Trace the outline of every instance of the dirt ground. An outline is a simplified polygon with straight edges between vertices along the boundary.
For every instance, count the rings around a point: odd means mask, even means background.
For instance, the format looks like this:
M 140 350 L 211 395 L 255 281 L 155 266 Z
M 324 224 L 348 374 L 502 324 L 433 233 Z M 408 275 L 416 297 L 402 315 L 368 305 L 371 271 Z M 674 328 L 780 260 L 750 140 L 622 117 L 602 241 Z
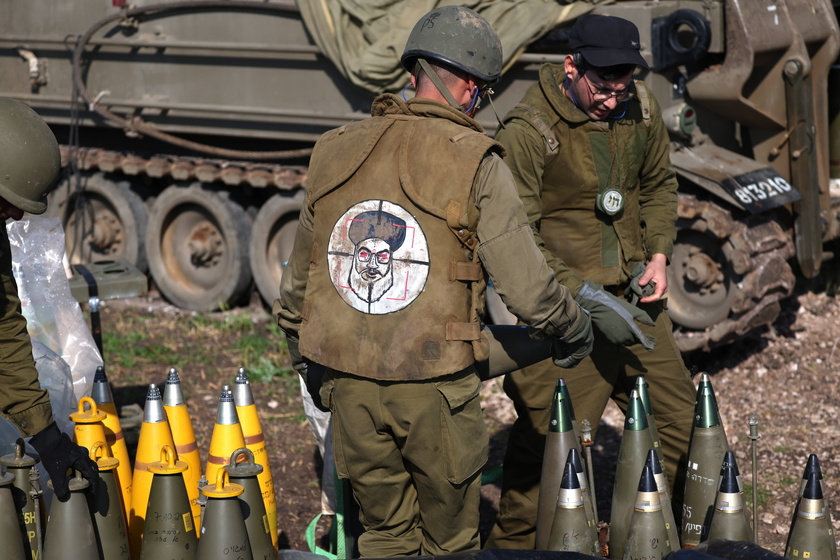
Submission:
M 219 392 L 224 384 L 232 384 L 238 367 L 254 361 L 242 348 L 243 335 L 268 341 L 275 363 L 275 371 L 260 365 L 260 375 L 250 377 L 266 438 L 275 482 L 281 547 L 307 551 L 306 528 L 320 511 L 320 481 L 322 464 L 314 438 L 304 415 L 296 375 L 288 369 L 288 357 L 267 309 L 255 297 L 250 306 L 221 313 L 201 315 L 177 309 L 153 293 L 149 297 L 105 302 L 102 311 L 102 327 L 106 337 L 105 363 L 117 404 L 123 408 L 127 420 L 143 406 L 148 383 L 163 383 L 170 365 L 179 369 L 203 461 L 206 457 L 215 417 Z M 783 550 L 802 472 L 809 454 L 816 453 L 822 466 L 824 490 L 830 501 L 836 534 L 840 535 L 840 501 L 832 492 L 839 487 L 840 459 L 840 389 L 836 380 L 840 367 L 840 301 L 822 291 L 815 293 L 803 291 L 783 303 L 783 312 L 773 327 L 734 344 L 707 354 L 688 355 L 685 360 L 693 372 L 710 374 L 729 441 L 748 489 L 752 484 L 751 441 L 748 437 L 751 414 L 759 421 L 757 449 L 759 544 L 780 555 Z M 608 520 L 613 476 L 623 420 L 619 411 L 612 406 L 603 419 L 593 453 L 601 519 Z M 482 393 L 488 426 L 492 435 L 489 467 L 499 466 L 514 413 L 498 379 L 486 382 Z M 498 504 L 499 487 L 487 483 L 483 489 L 481 537 L 486 537 Z M 126 429 L 128 442 L 137 436 L 137 429 Z M 751 491 L 747 491 L 748 504 L 752 510 Z M 126 360 L 125 351 L 131 350 L 133 358 Z

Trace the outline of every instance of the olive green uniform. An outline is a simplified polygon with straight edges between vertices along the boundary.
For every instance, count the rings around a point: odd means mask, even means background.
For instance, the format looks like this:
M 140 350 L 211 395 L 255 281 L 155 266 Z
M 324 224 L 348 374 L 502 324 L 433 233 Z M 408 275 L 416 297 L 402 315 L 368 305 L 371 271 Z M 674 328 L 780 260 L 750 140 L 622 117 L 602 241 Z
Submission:
M 5 224 L 0 223 L 0 272 L 3 293 L 0 302 L 0 360 L 0 384 L 4 387 L 0 391 L 0 412 L 7 419 L 25 436 L 31 436 L 46 428 L 52 421 L 52 411 L 47 391 L 41 388 L 38 379 L 38 374 L 32 354 L 31 342 L 26 326 L 26 321 L 21 312 L 21 305 L 15 280 L 12 273 L 12 256 Z
M 645 263 L 654 253 L 671 257 L 675 235 L 677 182 L 669 160 L 669 142 L 658 105 L 643 84 L 636 84 L 637 97 L 619 105 L 611 119 L 593 121 L 559 89 L 564 79 L 563 66 L 544 65 L 538 83 L 530 87 L 520 104 L 505 117 L 505 127 L 496 135 L 507 151 L 506 162 L 511 167 L 537 243 L 558 280 L 577 294 L 586 279 L 604 285 L 606 290 L 620 297 L 628 287 L 633 263 Z M 644 375 L 649 385 L 651 402 L 662 442 L 668 476 L 672 486 L 678 463 L 687 453 L 694 405 L 694 388 L 673 337 L 672 325 L 659 302 L 641 306 L 657 324 L 653 327 L 639 325 L 642 330 L 659 341 L 651 353 L 638 344 L 626 348 L 609 343 L 596 328 L 594 352 L 574 369 L 561 372 L 570 392 L 577 422 L 587 419 L 595 429 L 610 397 L 624 412 L 637 375 Z M 545 362 L 507 375 L 504 386 L 519 413 L 510 435 L 504 463 L 504 476 L 499 515 L 487 547 L 533 549 L 541 467 L 552 397 L 558 372 Z M 626 200 L 622 211 L 611 217 L 596 208 L 598 194 L 610 188 L 618 189 Z
M 418 98 L 405 103 L 393 95 L 382 95 L 374 102 L 372 118 L 329 132 L 319 140 L 312 157 L 307 194 L 291 258 L 283 277 L 275 311 L 279 324 L 304 357 L 329 367 L 320 395 L 334 414 L 334 444 L 337 473 L 351 482 L 365 531 L 358 543 L 362 557 L 452 553 L 477 548 L 480 471 L 486 460 L 488 442 L 478 398 L 480 383 L 473 364 L 487 353 L 479 332 L 485 269 L 513 311 L 529 324 L 552 336 L 560 336 L 583 320 L 568 290 L 557 283 L 536 246 L 509 171 L 498 155 L 502 148 L 487 138 L 476 121 L 443 104 Z M 365 282 L 352 271 L 375 266 L 379 268 L 375 282 Z M 383 295 L 376 290 L 391 285 Z

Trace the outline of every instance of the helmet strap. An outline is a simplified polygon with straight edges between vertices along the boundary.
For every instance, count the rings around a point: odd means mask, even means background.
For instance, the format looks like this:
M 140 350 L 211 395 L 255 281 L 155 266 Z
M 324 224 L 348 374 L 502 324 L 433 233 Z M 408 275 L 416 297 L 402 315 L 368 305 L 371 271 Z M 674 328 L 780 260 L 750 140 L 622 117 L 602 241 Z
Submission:
M 486 96 L 494 113 L 500 129 L 506 128 L 504 124 L 500 118 L 496 110 L 492 99 L 492 95 L 493 91 L 489 90 L 488 94 Z
M 425 59 L 418 57 L 417 62 L 421 68 L 431 81 L 440 93 L 446 100 L 450 106 L 460 111 L 462 108 L 456 101 L 452 94 L 438 75 L 434 71 Z

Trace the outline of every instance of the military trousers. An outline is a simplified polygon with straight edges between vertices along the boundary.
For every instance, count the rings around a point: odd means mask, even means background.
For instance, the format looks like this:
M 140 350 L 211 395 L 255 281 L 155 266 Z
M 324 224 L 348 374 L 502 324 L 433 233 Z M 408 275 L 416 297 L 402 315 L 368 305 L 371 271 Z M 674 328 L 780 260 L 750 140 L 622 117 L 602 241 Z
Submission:
M 381 557 L 447 554 L 480 548 L 479 532 L 480 473 L 487 459 L 488 438 L 481 411 L 479 394 L 480 382 L 473 368 L 465 372 L 425 381 L 387 382 L 362 378 L 329 370 L 320 394 L 333 413 L 333 435 L 336 469 L 340 477 L 349 479 L 360 510 L 360 521 L 365 531 L 357 541 L 361 557 Z
M 573 369 L 560 369 L 547 360 L 507 375 L 504 384 L 505 391 L 513 401 L 518 417 L 511 430 L 504 459 L 502 489 L 498 516 L 485 548 L 534 549 L 540 478 L 551 404 L 557 378 L 563 378 L 568 387 L 577 424 L 587 418 L 593 429 L 593 438 L 606 405 L 611 398 L 625 413 L 637 375 L 643 375 L 648 384 L 651 405 L 661 440 L 669 486 L 673 492 L 678 469 L 686 459 L 693 420 L 696 390 L 674 340 L 671 322 L 660 303 L 640 305 L 655 320 L 655 327 L 639 325 L 645 332 L 654 335 L 658 341 L 653 351 L 647 351 L 639 343 L 630 347 L 617 346 L 604 339 L 597 330 L 592 354 Z

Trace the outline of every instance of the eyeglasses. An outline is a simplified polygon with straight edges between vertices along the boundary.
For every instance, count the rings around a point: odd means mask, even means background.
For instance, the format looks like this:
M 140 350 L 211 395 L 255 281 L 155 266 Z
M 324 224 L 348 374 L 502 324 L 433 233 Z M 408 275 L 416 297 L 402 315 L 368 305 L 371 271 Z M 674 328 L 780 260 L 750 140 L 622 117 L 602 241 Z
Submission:
M 593 90 L 594 86 L 585 74 L 580 74 L 587 83 L 587 87 L 594 101 L 605 101 L 611 98 L 615 98 L 616 101 L 620 103 L 632 99 L 635 95 L 630 86 L 622 92 L 614 92 L 608 89 L 600 89 L 596 88 Z
M 372 258 L 379 264 L 388 264 L 391 258 L 391 252 L 387 250 L 380 251 L 375 253 L 366 248 L 362 247 L 357 251 L 357 259 L 361 262 L 369 262 Z

